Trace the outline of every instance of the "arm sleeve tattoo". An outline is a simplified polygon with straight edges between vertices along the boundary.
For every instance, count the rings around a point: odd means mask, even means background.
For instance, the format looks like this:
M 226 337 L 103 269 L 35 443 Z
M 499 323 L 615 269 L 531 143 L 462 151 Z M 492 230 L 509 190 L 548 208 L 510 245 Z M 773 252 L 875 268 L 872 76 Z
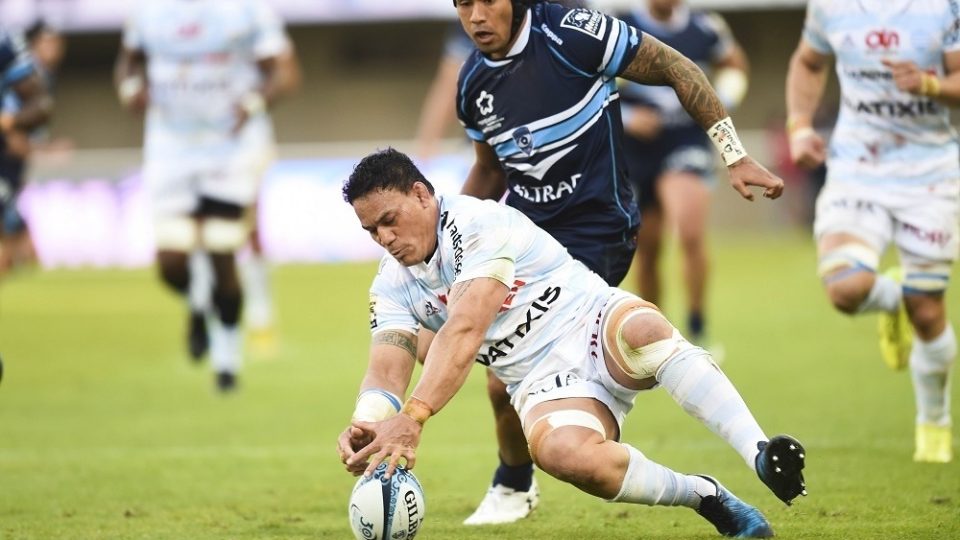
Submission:
M 648 34 L 644 34 L 641 45 L 635 56 L 621 76 L 634 82 L 650 85 L 668 85 L 673 87 L 682 105 L 694 120 L 704 129 L 708 129 L 727 116 L 726 112 L 705 74 L 695 63 L 672 48 Z

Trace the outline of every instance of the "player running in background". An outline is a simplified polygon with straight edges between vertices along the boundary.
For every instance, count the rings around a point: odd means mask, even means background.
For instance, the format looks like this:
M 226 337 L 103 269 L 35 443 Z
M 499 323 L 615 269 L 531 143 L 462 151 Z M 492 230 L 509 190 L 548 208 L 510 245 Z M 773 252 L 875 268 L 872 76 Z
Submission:
M 281 19 L 261 0 L 154 0 L 139 4 L 125 30 L 114 76 L 121 102 L 130 109 L 146 111 L 144 151 L 144 178 L 152 199 L 158 263 L 163 281 L 180 294 L 186 295 L 191 278 L 188 259 L 195 248 L 208 253 L 214 274 L 212 300 L 217 317 L 210 329 L 210 354 L 219 390 L 233 391 L 243 354 L 240 321 L 242 298 L 235 252 L 247 243 L 250 230 L 249 211 L 255 200 L 261 176 L 273 154 L 273 130 L 265 109 L 279 96 L 282 82 L 276 62 L 287 46 Z
M 352 422 L 338 438 L 338 451 L 349 472 L 370 474 L 380 462 L 389 461 L 388 475 L 401 458 L 413 469 L 423 424 L 447 404 L 464 383 L 474 362 L 486 366 L 507 385 L 513 408 L 519 414 L 533 460 L 545 472 L 609 502 L 691 507 L 727 536 L 766 538 L 774 534 L 761 512 L 741 501 L 709 476 L 679 474 L 651 460 L 633 446 L 619 442 L 623 422 L 639 391 L 661 386 L 682 409 L 729 443 L 772 491 L 786 503 L 805 492 L 802 473 L 805 456 L 801 444 L 789 436 L 766 437 L 737 391 L 705 350 L 687 342 L 652 304 L 610 285 L 570 256 L 563 246 L 514 208 L 465 196 L 435 196 L 433 187 L 406 156 L 391 149 L 364 157 L 342 189 L 364 229 L 387 250 L 370 290 L 371 344 L 369 362 Z M 416 334 L 420 325 L 436 332 L 420 379 L 402 406 L 416 361 Z M 378 421 L 360 422 L 361 416 Z
M 0 135 L 0 175 L 10 184 L 15 186 L 13 196 L 0 213 L 0 231 L 0 275 L 11 269 L 31 264 L 36 261 L 36 253 L 27 224 L 17 207 L 18 193 L 24 185 L 28 159 L 33 152 L 49 143 L 47 131 L 41 127 L 28 131 L 15 129 Z M 52 95 L 55 76 L 65 52 L 65 42 L 61 34 L 41 20 L 32 25 L 24 33 L 25 42 L 34 62 L 34 66 L 46 92 Z M 16 114 L 21 108 L 20 99 L 15 92 L 7 91 L 2 96 L 2 110 L 10 114 Z
M 881 351 L 884 361 L 895 370 L 910 366 L 917 405 L 915 461 L 943 463 L 952 460 L 951 422 L 949 382 L 957 351 L 956 337 L 947 317 L 944 295 L 960 243 L 960 151 L 954 130 L 950 127 L 948 107 L 960 105 L 960 3 L 956 0 L 811 0 L 802 37 L 791 60 L 787 80 L 788 127 L 792 157 L 798 164 L 812 168 L 827 160 L 827 182 L 817 201 L 814 231 L 818 244 L 819 272 L 833 307 L 847 314 L 880 313 Z M 824 92 L 830 56 L 835 56 L 842 104 L 828 151 L 812 126 L 813 116 Z M 881 255 L 891 243 L 897 248 L 903 270 L 877 275 Z
M 624 153 L 630 179 L 635 189 L 644 223 L 638 232 L 637 271 L 640 296 L 653 303 L 661 303 L 661 281 L 659 268 L 662 239 L 667 226 L 676 230 L 682 256 L 687 308 L 687 335 L 693 342 L 710 348 L 716 359 L 721 360 L 716 343 L 707 343 L 706 294 L 709 271 L 709 259 L 706 234 L 711 190 L 715 182 L 714 152 L 705 132 L 683 108 L 672 88 L 626 83 L 620 87 L 624 129 Z M 691 10 L 682 0 L 647 0 L 646 4 L 620 15 L 625 23 L 651 35 L 698 64 L 713 80 L 713 85 L 724 107 L 731 110 L 740 104 L 747 90 L 748 59 L 719 14 Z
M 6 232 L 8 212 L 15 213 L 16 198 L 22 187 L 23 166 L 22 159 L 30 151 L 26 134 L 46 123 L 52 111 L 53 103 L 42 77 L 23 39 L 0 29 L 0 96 L 6 102 L 15 102 L 17 107 L 5 106 L 0 111 L 0 150 L 5 155 L 0 166 L 0 219 L 0 250 L 7 250 Z M 10 233 L 17 235 L 16 224 L 12 218 L 9 225 L 15 225 Z M 20 158 L 20 162 L 8 160 L 9 157 Z M 9 255 L 0 254 L 0 263 Z M 0 265 L 0 274 L 2 274 L 6 263 Z
M 237 261 L 239 275 L 244 296 L 244 309 L 243 322 L 248 338 L 250 355 L 256 359 L 275 359 L 279 353 L 279 348 L 269 267 L 260 235 L 259 204 L 255 201 L 250 218 L 251 230 L 246 248 L 239 250 Z M 189 263 L 191 277 L 188 296 L 190 308 L 188 331 L 188 348 L 191 358 L 198 362 L 202 361 L 209 349 L 209 335 L 207 321 L 213 313 L 211 296 L 214 277 L 208 254 L 201 250 L 194 250 L 191 254 Z M 288 37 L 286 47 L 276 60 L 277 93 L 285 96 L 298 91 L 303 79 L 294 43 Z
M 475 147 L 475 161 L 462 192 L 479 198 L 498 199 L 506 193 L 506 204 L 515 207 L 566 247 L 572 256 L 614 286 L 622 281 L 634 256 L 639 215 L 628 180 L 622 150 L 622 126 L 615 79 L 618 75 L 639 83 L 672 86 L 689 114 L 720 143 L 732 184 L 745 198 L 753 199 L 747 185 L 765 187 L 765 197 L 778 197 L 783 183 L 745 154 L 729 118 L 700 68 L 681 54 L 618 20 L 587 9 L 573 9 L 534 0 L 456 0 L 460 21 L 476 48 L 461 69 L 456 105 L 459 117 Z M 484 499 L 466 524 L 508 523 L 526 516 L 537 499 L 537 489 L 532 477 L 533 466 L 518 417 L 510 405 L 505 385 L 491 374 L 488 378 L 488 393 L 494 408 L 500 463 Z

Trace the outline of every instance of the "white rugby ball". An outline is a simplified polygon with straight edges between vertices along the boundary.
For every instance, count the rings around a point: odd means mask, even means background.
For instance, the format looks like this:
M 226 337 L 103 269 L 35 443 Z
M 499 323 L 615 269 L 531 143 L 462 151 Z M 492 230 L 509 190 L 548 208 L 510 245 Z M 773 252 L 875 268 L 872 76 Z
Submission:
M 413 473 L 399 466 L 390 479 L 385 479 L 386 463 L 381 463 L 370 477 L 361 477 L 357 482 L 351 494 L 349 505 L 349 518 L 352 531 L 358 540 L 410 540 L 414 538 L 422 525 L 425 513 L 425 500 L 422 488 Z

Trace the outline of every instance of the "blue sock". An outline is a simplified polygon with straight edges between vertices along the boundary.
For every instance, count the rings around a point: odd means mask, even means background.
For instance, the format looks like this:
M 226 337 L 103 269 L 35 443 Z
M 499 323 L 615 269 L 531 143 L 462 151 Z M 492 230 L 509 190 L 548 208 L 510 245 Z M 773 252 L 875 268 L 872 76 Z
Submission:
M 527 491 L 531 488 L 533 473 L 533 463 L 511 466 L 507 464 L 500 457 L 500 462 L 493 479 L 492 485 L 498 484 L 520 491 Z
M 689 312 L 688 319 L 688 327 L 690 336 L 694 341 L 698 340 L 703 336 L 705 329 L 705 321 L 702 313 L 697 311 Z

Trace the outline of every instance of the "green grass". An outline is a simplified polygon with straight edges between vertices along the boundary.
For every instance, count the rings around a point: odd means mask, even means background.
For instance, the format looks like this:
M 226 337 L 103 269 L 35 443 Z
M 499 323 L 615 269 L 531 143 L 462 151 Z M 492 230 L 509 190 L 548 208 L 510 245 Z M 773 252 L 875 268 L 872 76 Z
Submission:
M 152 271 L 56 272 L 19 276 L 0 285 L 0 348 L 6 368 L 0 391 L 0 537 L 4 539 L 244 539 L 350 538 L 345 507 L 354 479 L 340 468 L 334 442 L 349 416 L 366 361 L 367 288 L 374 264 L 278 268 L 274 275 L 282 328 L 282 359 L 247 363 L 239 394 L 225 398 L 214 393 L 209 368 L 188 364 L 181 341 L 184 319 L 181 306 L 156 283 Z M 878 359 L 873 318 L 848 319 L 831 311 L 816 280 L 813 248 L 806 236 L 786 234 L 774 237 L 716 238 L 711 316 L 712 332 L 727 348 L 725 368 L 768 433 L 789 432 L 807 444 L 809 497 L 788 508 L 774 498 L 724 443 L 679 410 L 662 391 L 642 394 L 626 425 L 623 437 L 654 459 L 682 471 L 711 473 L 767 514 L 781 538 L 960 538 L 960 465 L 918 465 L 911 462 L 914 406 L 908 374 L 889 372 Z M 606 504 L 541 474 L 542 506 L 527 520 L 511 526 L 471 529 L 459 525 L 481 498 L 495 463 L 496 451 L 481 369 L 475 369 L 466 387 L 425 430 L 416 471 L 425 488 L 429 510 L 421 538 L 450 539 L 537 538 L 717 538 L 711 526 L 688 510 Z M 684 313 L 673 263 L 667 310 L 680 322 Z M 955 319 L 960 297 L 955 287 L 948 300 Z

